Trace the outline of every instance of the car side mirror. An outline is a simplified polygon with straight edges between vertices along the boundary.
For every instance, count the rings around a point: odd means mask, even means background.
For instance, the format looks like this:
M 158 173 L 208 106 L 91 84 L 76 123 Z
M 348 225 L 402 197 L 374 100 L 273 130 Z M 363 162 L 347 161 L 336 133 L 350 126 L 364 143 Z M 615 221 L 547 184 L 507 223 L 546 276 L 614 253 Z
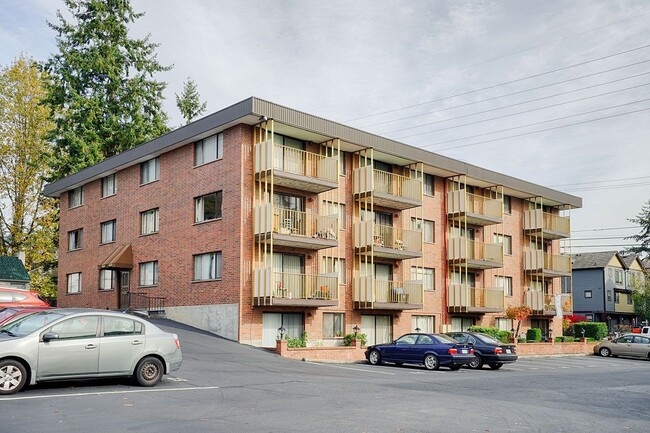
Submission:
M 59 338 L 59 334 L 55 332 L 48 332 L 44 334 L 43 334 L 42 338 L 44 342 L 48 342 Z

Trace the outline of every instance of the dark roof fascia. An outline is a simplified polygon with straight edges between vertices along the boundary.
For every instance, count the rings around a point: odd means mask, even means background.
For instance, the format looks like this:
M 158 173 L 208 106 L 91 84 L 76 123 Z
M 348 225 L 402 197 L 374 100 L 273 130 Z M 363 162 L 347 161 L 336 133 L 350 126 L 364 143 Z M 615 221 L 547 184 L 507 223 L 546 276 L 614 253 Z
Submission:
M 46 186 L 44 191 L 46 195 L 56 197 L 65 191 L 99 177 L 160 154 L 179 146 L 190 142 L 208 131 L 214 130 L 234 122 L 254 124 L 259 118 L 266 117 L 280 123 L 345 141 L 363 148 L 373 148 L 385 153 L 400 156 L 433 167 L 439 168 L 454 175 L 465 175 L 470 178 L 480 180 L 492 185 L 500 185 L 527 195 L 531 198 L 540 197 L 574 208 L 582 208 L 582 199 L 578 197 L 464 162 L 437 154 L 348 126 L 270 102 L 259 98 L 252 97 L 247 99 L 153 140 L 136 147 Z M 243 121 L 246 116 L 251 116 L 253 120 Z

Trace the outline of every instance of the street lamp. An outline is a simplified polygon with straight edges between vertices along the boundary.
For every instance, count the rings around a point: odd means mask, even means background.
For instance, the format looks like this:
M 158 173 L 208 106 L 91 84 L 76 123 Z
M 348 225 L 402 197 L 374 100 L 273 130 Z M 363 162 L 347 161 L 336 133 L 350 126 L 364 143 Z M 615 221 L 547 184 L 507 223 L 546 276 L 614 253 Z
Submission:
M 278 331 L 280 335 L 280 340 L 283 340 L 284 332 L 285 334 L 286 330 L 282 324 L 280 328 L 278 328 Z
M 552 336 L 553 330 L 551 329 L 550 328 L 548 332 L 549 338 L 549 340 L 552 342 L 553 341 Z
M 357 337 L 358 333 L 360 330 L 359 326 L 357 325 L 356 324 L 353 328 L 355 338 Z

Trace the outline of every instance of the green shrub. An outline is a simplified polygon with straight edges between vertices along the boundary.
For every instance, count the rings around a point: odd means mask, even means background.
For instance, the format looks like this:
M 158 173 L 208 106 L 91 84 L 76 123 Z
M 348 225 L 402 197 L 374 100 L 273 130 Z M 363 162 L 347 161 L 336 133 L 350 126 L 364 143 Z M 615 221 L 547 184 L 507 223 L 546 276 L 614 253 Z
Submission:
M 301 336 L 301 337 L 292 338 L 286 337 L 287 343 L 287 347 L 290 348 L 303 348 L 307 347 L 307 333 L 303 332 Z
M 367 342 L 367 338 L 366 334 L 360 333 L 362 334 L 357 334 L 355 338 L 355 335 L 356 334 L 348 334 L 344 336 L 344 345 L 346 346 L 350 346 L 352 345 L 352 341 L 356 338 L 356 339 L 360 341 L 361 346 L 366 346 Z
M 564 342 L 575 342 L 575 338 L 570 336 L 564 336 L 566 337 L 562 337 L 564 338 Z
M 525 337 L 519 337 L 517 341 L 519 342 L 517 343 L 525 343 L 527 342 Z
M 584 337 L 600 341 L 607 336 L 608 332 L 607 324 L 603 322 L 578 322 L 573 325 L 576 338 L 580 338 L 582 335 L 582 329 L 586 330 L 585 331 Z
M 559 336 L 561 337 L 556 337 L 554 338 L 554 342 L 558 343 L 558 342 L 560 343 L 565 341 L 563 336 Z
M 537 328 L 531 328 L 527 330 L 526 336 L 526 340 L 528 341 L 537 342 L 541 342 L 542 337 L 542 333 L 541 329 Z
M 473 332 L 486 334 L 504 343 L 508 343 L 511 337 L 512 337 L 512 333 L 508 331 L 503 331 L 498 328 L 494 327 L 476 326 L 472 326 L 468 328 L 468 332 Z

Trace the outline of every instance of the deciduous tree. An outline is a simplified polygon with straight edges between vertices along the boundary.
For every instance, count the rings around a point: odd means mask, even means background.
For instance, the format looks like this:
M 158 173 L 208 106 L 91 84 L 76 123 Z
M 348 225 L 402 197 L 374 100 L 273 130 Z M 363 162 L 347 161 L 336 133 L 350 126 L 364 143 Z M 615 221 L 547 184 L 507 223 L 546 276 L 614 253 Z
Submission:
M 149 41 L 149 35 L 143 39 L 130 38 L 128 26 L 144 15 L 136 13 L 128 0 L 63 0 L 72 18 L 69 22 L 58 10 L 58 23 L 47 23 L 57 33 L 56 42 L 59 51 L 45 63 L 51 79 L 48 89 L 48 104 L 60 110 L 52 137 L 55 143 L 53 164 L 55 178 L 63 177 L 167 132 L 167 116 L 162 107 L 163 94 L 166 84 L 153 78 L 156 74 L 171 69 L 158 63 L 155 52 L 158 45 Z
M 49 298 L 56 294 L 56 285 L 50 270 L 55 266 L 58 222 L 58 214 L 55 201 L 44 196 L 42 192 L 45 177 L 50 173 L 47 164 L 50 146 L 45 137 L 53 127 L 49 108 L 42 104 L 45 94 L 44 82 L 45 76 L 33 60 L 23 56 L 0 72 L 0 216 L 1 234 L 0 255 L 15 255 L 21 251 L 26 252 L 26 266 L 32 277 L 32 286 Z
M 517 327 L 515 332 L 514 337 L 517 338 L 520 330 L 521 322 L 526 320 L 532 313 L 532 309 L 527 306 L 509 306 L 506 311 L 506 317 L 512 320 L 517 320 Z

